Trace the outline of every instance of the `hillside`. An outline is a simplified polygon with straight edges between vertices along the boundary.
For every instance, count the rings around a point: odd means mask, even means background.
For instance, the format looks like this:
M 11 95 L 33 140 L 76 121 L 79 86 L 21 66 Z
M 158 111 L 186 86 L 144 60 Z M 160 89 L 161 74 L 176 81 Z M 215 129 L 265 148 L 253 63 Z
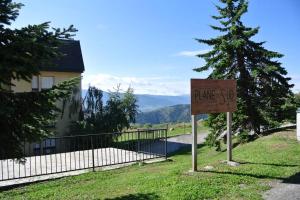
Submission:
M 188 104 L 182 104 L 178 105 L 170 106 L 151 111 L 139 113 L 137 117 L 136 123 L 141 124 L 149 123 L 152 124 L 168 123 L 173 122 L 189 122 L 191 119 L 190 109 L 190 105 Z M 199 115 L 198 119 L 202 119 L 207 117 L 207 115 Z
M 149 111 L 164 107 L 171 106 L 179 104 L 186 104 L 190 103 L 190 99 L 188 95 L 174 96 L 157 95 L 141 94 L 136 94 L 136 96 L 138 100 L 139 110 L 143 112 Z M 109 93 L 104 91 L 103 94 L 103 100 L 104 104 L 107 100 L 109 95 Z M 84 97 L 86 94 L 87 90 L 82 90 L 82 96 Z
M 227 166 L 221 161 L 226 159 L 226 151 L 216 151 L 212 148 L 205 146 L 198 146 L 198 157 L 199 171 L 195 173 L 190 173 L 191 163 L 191 155 L 190 150 L 181 152 L 164 162 L 149 164 L 138 165 L 107 171 L 98 171 L 55 180 L 36 183 L 1 192 L 0 199 L 101 199 L 114 200 L 137 199 L 151 199 L 155 200 L 162 199 L 170 200 L 185 199 L 193 200 L 204 199 L 262 199 L 264 191 L 269 190 L 277 181 L 282 181 L 284 184 L 291 183 L 296 186 L 300 182 L 295 182 L 295 178 L 300 171 L 299 161 L 300 159 L 300 146 L 296 139 L 296 134 L 295 130 L 289 130 L 262 137 L 252 142 L 242 145 L 237 146 L 233 151 L 234 160 L 242 164 L 236 167 Z M 212 166 L 212 170 L 205 169 L 206 166 Z M 278 193 L 282 196 L 285 194 Z
M 177 96 L 173 96 L 153 95 L 149 95 L 145 94 L 145 95 L 138 94 L 136 95 L 138 100 L 139 109 L 143 112 L 154 110 L 165 107 L 170 106 L 181 104 L 186 104 L 190 103 L 190 99 L 188 95 Z

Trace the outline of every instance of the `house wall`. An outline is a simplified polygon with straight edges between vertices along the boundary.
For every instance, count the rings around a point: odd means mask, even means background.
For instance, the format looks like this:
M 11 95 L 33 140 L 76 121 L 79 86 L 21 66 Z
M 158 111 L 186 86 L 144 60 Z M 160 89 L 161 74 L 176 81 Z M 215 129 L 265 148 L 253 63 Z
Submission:
M 65 135 L 69 130 L 69 126 L 71 121 L 77 119 L 78 115 L 73 115 L 70 119 L 69 114 L 69 105 L 65 106 L 64 114 L 63 116 L 59 115 L 57 120 L 56 127 L 56 135 L 59 136 Z M 68 79 L 81 76 L 81 73 L 75 72 L 57 72 L 41 71 L 39 76 L 43 76 L 54 77 L 54 84 L 58 84 Z M 24 80 L 20 80 L 20 81 L 13 80 L 12 82 L 15 86 L 11 87 L 12 91 L 17 92 L 30 92 L 32 91 L 32 87 L 31 82 L 28 82 Z M 76 93 L 76 98 L 80 99 L 81 97 L 81 80 L 78 85 L 79 91 L 77 95 Z M 57 102 L 57 106 L 62 109 L 62 102 Z
M 12 91 L 17 93 L 18 92 L 31 92 L 32 90 L 31 86 L 31 82 L 28 82 L 24 80 L 20 80 L 18 81 L 14 79 L 12 81 L 13 86 L 11 86 L 11 89 Z

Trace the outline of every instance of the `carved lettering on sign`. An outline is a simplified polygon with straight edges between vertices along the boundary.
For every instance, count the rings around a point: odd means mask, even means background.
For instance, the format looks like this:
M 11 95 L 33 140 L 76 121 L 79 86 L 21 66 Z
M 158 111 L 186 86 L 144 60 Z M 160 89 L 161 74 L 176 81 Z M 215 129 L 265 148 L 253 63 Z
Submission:
M 211 80 L 195 79 L 191 79 L 191 110 L 193 115 L 203 113 L 211 113 L 228 112 L 232 112 L 236 110 L 236 80 Z

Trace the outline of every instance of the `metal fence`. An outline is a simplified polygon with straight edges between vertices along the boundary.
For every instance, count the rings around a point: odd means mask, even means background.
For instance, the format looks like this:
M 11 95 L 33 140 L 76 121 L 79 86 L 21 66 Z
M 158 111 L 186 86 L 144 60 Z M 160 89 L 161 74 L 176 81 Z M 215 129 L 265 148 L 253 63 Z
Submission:
M 48 138 L 36 143 L 28 143 L 24 145 L 24 152 L 26 156 L 24 162 L 20 162 L 16 159 L 11 159 L 0 157 L 0 181 L 24 178 L 45 175 L 67 172 L 86 169 L 94 169 L 97 167 L 101 167 L 127 163 L 140 161 L 163 157 L 167 157 L 167 129 L 153 129 L 149 130 L 143 130 L 130 132 L 114 133 L 108 133 L 88 135 L 83 135 L 56 137 Z

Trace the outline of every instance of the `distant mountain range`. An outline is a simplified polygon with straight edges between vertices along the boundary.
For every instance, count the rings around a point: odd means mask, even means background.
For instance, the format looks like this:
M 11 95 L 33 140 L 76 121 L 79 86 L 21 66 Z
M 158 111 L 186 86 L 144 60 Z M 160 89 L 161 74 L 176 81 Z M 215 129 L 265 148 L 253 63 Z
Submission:
M 190 103 L 190 99 L 189 95 L 173 96 L 154 95 L 144 94 L 136 94 L 136 96 L 138 100 L 139 109 L 141 112 L 145 112 L 155 110 L 159 108 L 181 104 L 188 104 Z M 103 102 L 105 103 L 107 100 L 109 96 L 109 93 L 107 92 L 103 92 Z M 84 97 L 86 94 L 87 90 L 82 90 L 82 96 Z
M 138 101 L 139 111 L 141 112 L 137 116 L 136 123 L 145 124 L 145 123 L 156 124 L 160 123 L 181 122 L 188 122 L 191 120 L 190 109 L 190 99 L 189 95 L 173 96 L 156 95 L 142 94 L 136 94 Z M 109 92 L 103 92 L 103 101 L 104 103 L 108 100 L 109 96 Z M 82 96 L 85 97 L 87 90 L 82 90 Z M 206 115 L 199 115 L 199 119 L 208 117 Z
M 181 105 L 176 105 L 162 108 L 151 111 L 139 113 L 137 116 L 136 123 L 140 124 L 144 124 L 148 123 L 153 124 L 167 123 L 176 122 L 188 122 L 191 120 L 190 105 L 188 104 L 179 104 Z M 206 119 L 208 115 L 204 114 L 202 115 L 198 115 L 198 119 Z
M 190 102 L 190 98 L 188 95 L 176 96 L 172 96 L 152 95 L 136 95 L 138 100 L 139 109 L 143 112 L 151 111 L 154 110 L 165 107 L 170 106 L 181 104 L 189 104 Z

